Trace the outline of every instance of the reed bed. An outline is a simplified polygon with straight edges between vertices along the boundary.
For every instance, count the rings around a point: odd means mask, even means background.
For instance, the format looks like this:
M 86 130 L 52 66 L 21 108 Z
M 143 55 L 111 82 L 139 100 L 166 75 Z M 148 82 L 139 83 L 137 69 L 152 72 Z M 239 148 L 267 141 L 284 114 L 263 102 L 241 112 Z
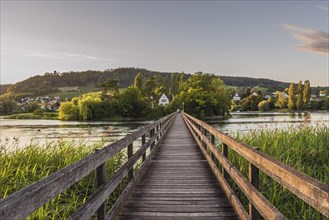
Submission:
M 58 141 L 43 145 L 36 143 L 32 143 L 23 149 L 18 148 L 14 151 L 10 151 L 5 146 L 1 146 L 0 155 L 0 199 L 4 198 L 26 186 L 27 186 L 73 163 L 94 152 L 98 149 L 104 146 L 104 142 L 100 141 L 99 143 L 90 145 L 83 142 L 67 141 Z M 95 177 L 95 173 L 92 172 L 77 183 L 53 199 L 28 217 L 28 219 L 66 219 L 79 207 L 85 202 L 96 189 Z M 106 164 L 107 178 L 116 170 L 126 161 L 124 152 L 119 152 L 116 156 L 109 160 Z M 121 184 L 109 198 L 107 202 L 109 208 L 113 204 L 125 185 Z
M 319 180 L 324 183 L 329 184 L 329 126 L 307 126 L 307 124 L 303 124 L 296 127 L 292 126 L 286 129 L 274 129 L 276 130 L 264 129 L 252 130 L 245 134 L 236 133 L 236 138 L 240 141 L 254 147 L 276 159 L 281 161 L 299 171 Z M 285 215 L 289 219 L 326 219 L 323 215 L 295 196 L 275 181 L 260 171 L 260 190 L 264 196 Z M 247 177 L 248 173 L 248 162 L 230 149 L 229 156 L 231 162 Z M 234 184 L 230 182 L 236 192 L 247 208 L 248 201 Z

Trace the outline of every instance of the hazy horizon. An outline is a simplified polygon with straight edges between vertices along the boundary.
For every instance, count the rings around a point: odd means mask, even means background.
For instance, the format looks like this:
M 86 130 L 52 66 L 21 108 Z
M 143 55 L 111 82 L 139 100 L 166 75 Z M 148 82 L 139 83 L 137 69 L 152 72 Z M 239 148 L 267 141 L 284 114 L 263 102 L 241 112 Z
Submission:
M 298 1 L 268 1 L 264 2 L 254 1 L 177 1 L 162 1 L 158 2 L 140 1 L 125 2 L 111 1 L 20 1 L 1 1 L 1 84 L 14 83 L 35 75 L 41 75 L 55 70 L 59 72 L 114 69 L 120 67 L 132 67 L 164 72 L 179 72 L 192 73 L 200 71 L 225 76 L 237 76 L 270 79 L 285 82 L 294 82 L 310 80 L 312 86 L 329 86 L 328 63 L 329 44 L 328 1 L 314 1 L 310 2 Z

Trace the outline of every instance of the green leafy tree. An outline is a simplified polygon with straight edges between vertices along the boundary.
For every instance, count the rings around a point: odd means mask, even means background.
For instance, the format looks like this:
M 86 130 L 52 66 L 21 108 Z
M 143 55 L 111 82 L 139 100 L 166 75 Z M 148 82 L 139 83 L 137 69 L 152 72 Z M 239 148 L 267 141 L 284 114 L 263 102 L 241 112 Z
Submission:
M 307 79 L 304 83 L 303 97 L 304 109 L 307 109 L 308 107 L 308 105 L 310 101 L 311 90 L 310 85 L 310 81 L 308 80 Z
M 260 102 L 259 101 L 258 107 L 259 111 L 269 111 L 270 109 L 270 103 L 268 101 L 264 100 Z
M 298 94 L 297 99 L 296 106 L 297 110 L 303 110 L 303 87 L 302 82 L 301 80 L 298 84 L 297 91 L 297 96 Z
M 212 74 L 206 74 L 199 72 L 193 75 L 184 83 L 183 87 L 184 89 L 179 94 L 175 96 L 173 100 L 169 105 L 169 109 L 173 111 L 179 108 L 181 109 L 184 102 L 184 107 L 186 112 L 193 115 L 201 118 L 205 116 L 225 114 L 229 110 L 231 101 L 229 94 L 225 88 L 223 81 L 218 78 Z
M 285 93 L 283 92 L 277 92 L 277 99 L 276 104 L 278 107 L 282 109 L 287 107 L 287 98 L 285 97 Z
M 38 109 L 40 109 L 40 108 L 39 104 L 35 101 L 31 102 L 30 101 L 27 105 L 27 111 L 29 112 L 33 112 Z
M 145 109 L 147 109 L 147 103 L 143 97 L 140 90 L 134 87 L 128 87 L 119 97 L 119 105 L 122 110 L 122 115 L 126 117 L 132 117 L 134 118 L 143 116 Z
M 288 107 L 290 110 L 294 110 L 295 108 L 295 87 L 293 83 L 291 83 L 289 87 L 288 94 L 289 98 L 288 96 Z
M 79 118 L 79 110 L 77 105 L 75 105 L 71 102 L 62 102 L 59 108 L 59 114 L 58 118 L 61 120 L 78 120 Z
M 134 80 L 134 87 L 138 88 L 141 92 L 142 91 L 142 87 L 143 83 L 142 74 L 139 72 L 136 76 Z
M 104 82 L 99 84 L 99 86 L 104 94 L 105 94 L 111 97 L 116 96 L 119 94 L 119 80 L 117 79 L 110 79 Z
M 18 108 L 18 103 L 15 101 L 10 99 L 6 99 L 2 101 L 0 101 L 0 114 L 4 115 L 14 113 Z
M 142 93 L 148 100 L 152 105 L 154 105 L 154 101 L 156 97 L 155 90 L 158 86 L 158 84 L 157 80 L 155 76 L 152 76 L 144 82 L 143 87 Z

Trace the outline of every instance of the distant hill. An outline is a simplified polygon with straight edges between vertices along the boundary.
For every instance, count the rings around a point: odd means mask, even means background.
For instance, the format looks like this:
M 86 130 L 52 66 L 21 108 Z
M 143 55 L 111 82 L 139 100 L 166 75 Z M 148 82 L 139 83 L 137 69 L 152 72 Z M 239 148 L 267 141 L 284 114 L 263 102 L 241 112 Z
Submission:
M 11 84 L 0 84 L 0 95 L 1 95 L 7 92 L 7 90 L 13 85 Z
M 59 73 L 55 71 L 54 73 L 46 73 L 43 75 L 37 75 L 12 85 L 1 85 L 1 92 L 3 90 L 18 94 L 33 95 L 44 95 L 59 92 L 59 87 L 71 87 L 73 86 L 80 87 L 92 84 L 97 87 L 99 83 L 103 82 L 109 79 L 118 78 L 121 89 L 127 87 L 133 84 L 135 76 L 140 72 L 144 79 L 155 75 L 158 78 L 165 79 L 170 81 L 174 75 L 178 74 L 178 72 L 173 73 L 153 71 L 137 68 L 118 68 L 116 69 L 110 69 L 103 71 L 94 71 L 90 70 L 78 72 L 69 72 Z M 244 77 L 218 76 L 229 86 L 244 87 L 248 86 L 253 87 L 257 86 L 262 87 L 269 87 L 272 89 L 281 89 L 285 88 L 290 84 L 268 79 Z M 191 74 L 185 74 L 185 78 L 191 77 Z

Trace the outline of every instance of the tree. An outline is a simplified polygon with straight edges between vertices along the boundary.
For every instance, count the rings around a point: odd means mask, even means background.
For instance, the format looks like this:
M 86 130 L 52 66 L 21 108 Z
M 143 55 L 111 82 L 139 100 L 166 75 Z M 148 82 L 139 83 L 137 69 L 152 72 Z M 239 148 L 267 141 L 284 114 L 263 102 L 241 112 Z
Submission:
M 10 99 L 6 99 L 2 101 L 0 101 L 0 112 L 1 116 L 2 114 L 4 115 L 13 113 L 14 111 L 18 109 L 18 103 L 15 101 Z
M 30 112 L 34 112 L 35 110 L 40 108 L 39 104 L 35 101 L 31 102 L 30 101 L 27 105 L 27 111 Z
M 268 101 L 264 100 L 260 102 L 259 101 L 258 107 L 259 111 L 266 111 L 270 110 L 270 103 Z
M 283 92 L 277 92 L 277 100 L 276 105 L 280 108 L 282 109 L 287 107 L 287 100 L 285 96 L 286 94 Z
M 122 110 L 122 112 L 123 116 L 128 117 L 132 117 L 134 118 L 142 116 L 145 109 L 147 109 L 147 104 L 142 95 L 140 90 L 134 87 L 128 87 L 119 97 L 119 105 Z
M 308 80 L 307 79 L 304 83 L 303 97 L 304 109 L 307 109 L 308 107 L 309 102 L 310 100 L 311 90 L 310 85 L 310 81 Z
M 57 117 L 61 120 L 78 120 L 79 118 L 79 113 L 78 106 L 73 104 L 72 102 L 62 102 L 59 109 L 59 117 Z
M 155 93 L 155 89 L 158 85 L 158 84 L 157 80 L 155 76 L 153 76 L 151 77 L 145 81 L 143 85 L 143 89 L 142 91 L 144 96 L 146 96 L 149 101 L 153 102 L 154 99 L 156 95 Z
M 143 83 L 142 74 L 139 72 L 136 76 L 134 80 L 134 87 L 138 88 L 141 92 L 142 91 L 142 87 Z
M 183 85 L 183 90 L 179 94 L 175 96 L 172 102 L 170 103 L 168 108 L 172 111 L 176 110 L 178 108 L 182 108 L 184 102 L 185 111 L 192 115 L 197 117 L 201 117 L 215 115 L 220 115 L 224 114 L 229 111 L 231 101 L 229 94 L 225 88 L 222 80 L 212 74 L 207 74 L 199 72 L 191 76 Z
M 119 94 L 119 80 L 117 79 L 110 79 L 104 82 L 99 84 L 99 86 L 104 94 L 111 96 L 109 97 L 116 96 Z
M 302 81 L 299 81 L 297 91 L 297 96 L 298 94 L 296 105 L 297 110 L 303 110 L 303 88 Z
M 179 74 L 178 77 L 178 93 L 184 90 L 184 84 L 185 86 L 184 81 L 184 74 L 185 76 L 184 72 L 183 72 Z
M 289 98 L 288 96 L 288 107 L 290 110 L 294 110 L 295 108 L 295 87 L 293 83 L 291 83 L 289 87 L 288 94 Z

